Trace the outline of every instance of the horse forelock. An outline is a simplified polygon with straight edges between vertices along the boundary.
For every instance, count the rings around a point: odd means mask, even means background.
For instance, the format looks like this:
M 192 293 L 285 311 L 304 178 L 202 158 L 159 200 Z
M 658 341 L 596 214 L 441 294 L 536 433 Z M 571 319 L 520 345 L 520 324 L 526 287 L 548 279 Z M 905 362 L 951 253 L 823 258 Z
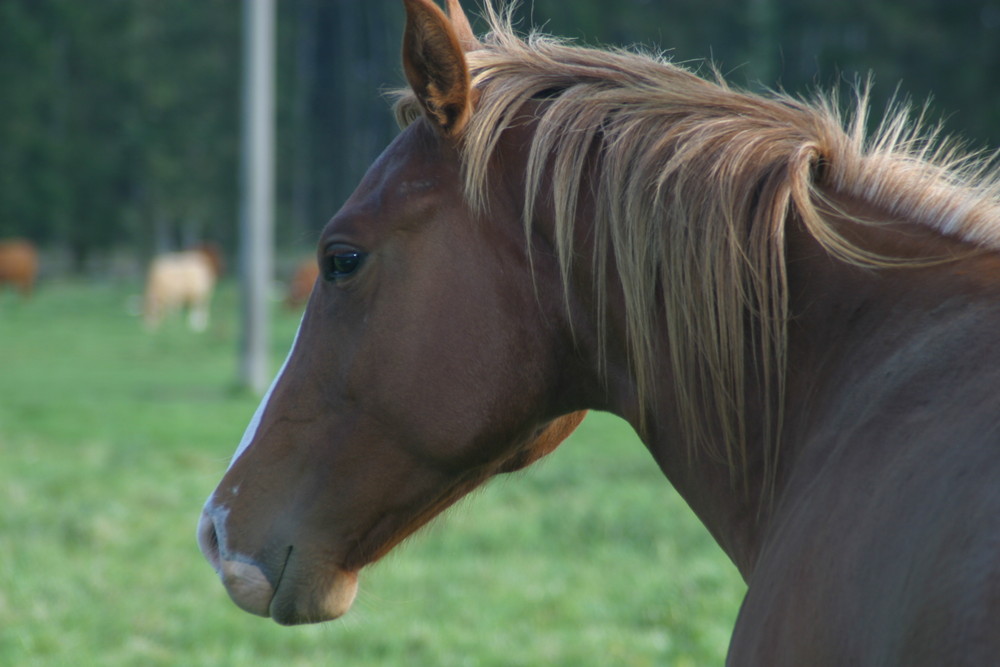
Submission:
M 657 55 L 580 47 L 536 33 L 522 39 L 514 33 L 509 15 L 485 3 L 485 16 L 492 29 L 476 50 L 465 53 L 479 100 L 460 138 L 467 200 L 476 209 L 488 208 L 489 164 L 502 135 L 521 115 L 528 100 L 542 99 L 526 167 L 524 218 L 530 228 L 541 182 L 549 182 L 554 196 L 556 242 L 564 279 L 568 284 L 581 184 L 589 168 L 599 177 L 594 197 L 594 286 L 600 310 L 606 307 L 604 264 L 613 255 L 624 293 L 629 357 L 643 410 L 655 404 L 653 371 L 658 327 L 665 320 L 682 426 L 692 447 L 708 449 L 738 469 L 745 460 L 746 431 L 747 341 L 754 341 L 756 359 L 771 370 L 758 377 L 766 405 L 775 407 L 764 436 L 772 445 L 764 455 L 769 470 L 776 464 L 783 398 L 788 294 L 784 249 L 784 225 L 793 215 L 836 257 L 861 266 L 905 265 L 906 261 L 872 254 L 841 236 L 830 222 L 833 196 L 847 196 L 959 238 L 1000 248 L 1000 181 L 987 160 L 965 155 L 904 105 L 898 105 L 874 134 L 867 133 L 868 88 L 858 88 L 852 118 L 845 117 L 836 94 L 805 101 L 780 94 L 758 95 L 731 89 L 716 72 L 710 81 Z M 402 93 L 395 109 L 404 126 L 420 115 L 412 96 Z M 707 434 L 709 423 L 721 424 L 724 443 L 716 448 Z

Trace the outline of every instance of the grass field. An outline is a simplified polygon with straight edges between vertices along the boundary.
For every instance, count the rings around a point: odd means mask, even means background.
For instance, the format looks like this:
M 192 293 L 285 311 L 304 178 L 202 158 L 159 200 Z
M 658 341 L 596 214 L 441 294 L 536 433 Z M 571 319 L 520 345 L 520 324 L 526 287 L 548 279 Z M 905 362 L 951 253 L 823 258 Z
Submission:
M 347 618 L 319 626 L 284 628 L 236 609 L 197 550 L 194 535 L 200 507 L 220 477 L 258 400 L 235 390 L 235 293 L 230 285 L 218 296 L 210 330 L 197 336 L 174 322 L 149 335 L 127 308 L 139 285 L 45 283 L 33 301 L 22 304 L 10 293 L 0 293 L 0 665 L 506 665 L 721 665 L 743 587 L 735 570 L 671 488 L 624 422 L 596 413 L 553 455 L 527 472 L 492 482 L 362 576 L 360 597 Z M 280 362 L 294 333 L 297 314 L 275 313 L 274 362 Z

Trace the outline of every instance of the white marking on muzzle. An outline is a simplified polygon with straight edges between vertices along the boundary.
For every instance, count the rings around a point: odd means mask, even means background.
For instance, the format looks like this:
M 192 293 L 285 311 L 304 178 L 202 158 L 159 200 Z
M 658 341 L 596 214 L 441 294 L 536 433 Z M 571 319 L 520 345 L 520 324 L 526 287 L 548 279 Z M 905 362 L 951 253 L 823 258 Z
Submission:
M 256 435 L 263 415 L 273 391 L 281 378 L 295 349 L 301 329 L 302 323 L 301 320 L 287 356 L 281 367 L 254 413 L 229 464 L 230 469 L 250 445 Z

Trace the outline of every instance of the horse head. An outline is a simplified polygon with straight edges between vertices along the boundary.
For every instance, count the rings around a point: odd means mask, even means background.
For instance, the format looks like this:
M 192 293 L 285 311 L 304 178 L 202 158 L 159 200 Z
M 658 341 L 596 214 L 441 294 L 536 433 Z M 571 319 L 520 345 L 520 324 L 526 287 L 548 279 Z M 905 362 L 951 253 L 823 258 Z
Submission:
M 553 450 L 580 422 L 585 414 L 570 390 L 574 362 L 558 271 L 542 250 L 529 251 L 513 183 L 523 178 L 512 166 L 502 171 L 487 212 L 469 205 L 463 187 L 459 143 L 476 101 L 463 51 L 477 44 L 456 0 L 449 0 L 450 18 L 428 0 L 405 0 L 404 72 L 423 112 L 378 158 L 351 197 L 324 228 L 317 248 L 320 278 L 310 298 L 289 356 L 257 411 L 222 481 L 207 503 L 199 526 L 199 543 L 238 606 L 286 625 L 337 618 L 349 608 L 356 593 L 358 572 L 490 476 L 522 468 Z

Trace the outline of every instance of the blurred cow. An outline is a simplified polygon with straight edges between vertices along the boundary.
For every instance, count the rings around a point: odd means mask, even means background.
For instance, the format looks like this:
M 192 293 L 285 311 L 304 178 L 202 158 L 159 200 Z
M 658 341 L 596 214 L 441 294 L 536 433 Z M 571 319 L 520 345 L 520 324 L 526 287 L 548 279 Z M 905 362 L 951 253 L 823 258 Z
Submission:
M 173 312 L 186 308 L 188 312 L 188 324 L 193 331 L 203 331 L 208 327 L 211 297 L 217 280 L 222 271 L 222 260 L 218 249 L 210 245 L 203 245 L 187 251 L 168 253 L 154 257 L 149 268 L 144 301 L 144 321 L 150 330 L 156 329 L 165 317 Z
M 34 245 L 26 240 L 16 239 L 12 240 L 0 241 L 0 288 L 5 284 L 10 284 L 15 288 L 26 298 L 30 296 L 34 287 L 38 271 L 38 254 Z

